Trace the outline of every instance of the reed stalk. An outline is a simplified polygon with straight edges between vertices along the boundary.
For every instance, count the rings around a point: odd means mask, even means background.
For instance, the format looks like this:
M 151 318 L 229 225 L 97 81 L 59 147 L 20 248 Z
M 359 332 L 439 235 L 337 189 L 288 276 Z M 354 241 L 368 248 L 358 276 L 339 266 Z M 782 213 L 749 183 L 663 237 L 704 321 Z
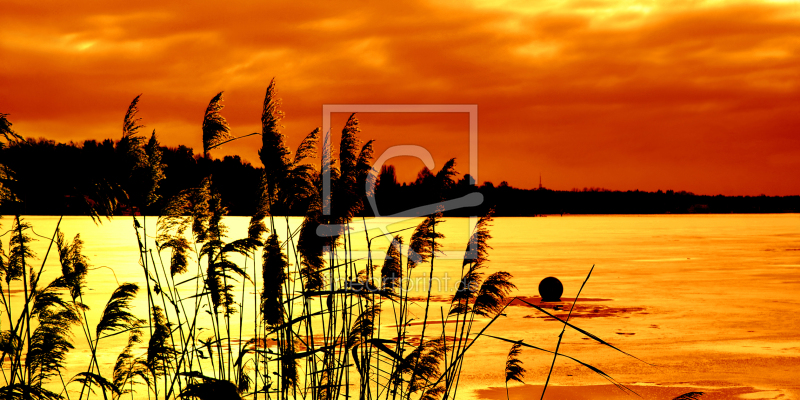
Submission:
M 74 258 L 84 264 L 80 270 L 69 267 L 69 247 L 81 246 L 66 243 L 57 227 L 49 246 L 56 245 L 62 257 L 62 276 L 45 288 L 36 287 L 45 264 L 36 273 L 32 268 L 25 223 L 16 216 L 7 256 L 3 255 L 1 297 L 10 328 L 2 333 L 0 365 L 11 364 L 0 394 L 10 398 L 63 398 L 43 386 L 59 384 L 68 399 L 70 384 L 81 383 L 78 399 L 89 398 L 98 387 L 105 399 L 134 398 L 171 399 L 287 399 L 330 400 L 353 397 L 363 400 L 432 400 L 456 398 L 463 364 L 469 350 L 481 338 L 490 337 L 515 343 L 507 359 L 506 394 L 509 380 L 521 377 L 514 361 L 521 347 L 537 348 L 522 341 L 490 336 L 487 331 L 513 301 L 511 275 L 500 270 L 489 274 L 489 214 L 478 220 L 465 251 L 460 284 L 446 310 L 440 307 L 441 329 L 429 325 L 429 316 L 437 314 L 432 288 L 441 243 L 440 214 L 428 215 L 417 226 L 371 236 L 364 217 L 360 224 L 353 219 L 363 213 L 366 183 L 375 178 L 372 168 L 372 141 L 361 143 L 359 120 L 352 114 L 343 129 L 336 158 L 328 131 L 323 136 L 322 165 L 314 165 L 320 130 L 315 128 L 302 142 L 292 157 L 281 129 L 282 113 L 274 79 L 267 88 L 261 118 L 262 132 L 236 137 L 222 114 L 222 92 L 210 100 L 203 121 L 203 156 L 233 140 L 261 135 L 259 154 L 263 172 L 255 211 L 246 232 L 229 232 L 223 221 L 227 211 L 211 177 L 165 201 L 155 228 L 144 218 L 132 218 L 147 310 L 147 321 L 135 317 L 128 308 L 139 287 L 124 283 L 113 293 L 97 326 L 90 327 L 77 273 L 85 274 L 85 257 L 75 253 Z M 164 178 L 159 146 L 154 132 L 148 143 L 139 133 L 138 95 L 128 108 L 118 149 L 130 161 L 126 179 L 145 176 L 145 193 L 133 193 L 121 200 L 143 210 L 159 201 L 158 182 Z M 72 347 L 69 331 L 79 325 L 92 355 L 87 369 L 68 380 L 61 375 L 64 359 Z M 437 198 L 444 200 L 453 183 L 455 160 L 448 161 L 437 174 L 427 171 Z M 421 319 L 410 310 L 423 302 L 412 297 L 411 278 L 417 276 L 427 283 L 418 344 L 415 326 Z M 121 351 L 112 372 L 98 362 L 99 353 Z M 569 323 L 568 315 L 557 342 L 554 363 L 566 328 L 571 328 L 607 346 L 613 346 Z M 128 333 L 128 344 L 122 349 L 109 348 L 107 337 Z M 47 356 L 41 340 L 50 328 L 56 349 Z M 390 241 L 382 263 L 372 257 L 380 252 L 375 238 Z M 21 305 L 12 300 L 11 284 L 23 286 Z M 289 214 L 305 215 L 299 228 L 292 229 Z M 322 199 L 323 177 L 330 178 L 330 198 Z M 356 252 L 364 239 L 368 256 L 361 258 Z M 414 229 L 405 246 L 402 231 Z M 363 239 L 351 231 L 363 224 Z M 42 373 L 41 362 L 54 369 Z M 98 218 L 103 209 L 90 214 Z

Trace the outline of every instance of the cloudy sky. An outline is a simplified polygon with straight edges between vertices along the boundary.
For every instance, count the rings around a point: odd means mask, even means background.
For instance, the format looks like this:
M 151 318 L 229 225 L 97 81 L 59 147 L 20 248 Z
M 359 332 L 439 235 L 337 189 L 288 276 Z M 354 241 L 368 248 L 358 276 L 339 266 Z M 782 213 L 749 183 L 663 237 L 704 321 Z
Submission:
M 267 84 L 275 76 L 286 117 L 283 129 L 292 147 L 322 122 L 322 104 L 478 104 L 479 181 L 507 182 L 516 187 L 536 187 L 541 173 L 545 187 L 563 190 L 595 186 L 618 190 L 685 190 L 703 194 L 750 195 L 800 195 L 800 3 L 796 1 L 610 1 L 606 0 L 438 1 L 235 2 L 203 1 L 167 5 L 151 0 L 102 5 L 94 1 L 63 2 L 4 0 L 0 20 L 0 107 L 21 135 L 64 141 L 120 137 L 122 119 L 129 102 L 140 93 L 143 124 L 156 131 L 163 145 L 201 147 L 201 120 L 209 99 L 224 90 L 224 113 L 237 136 L 259 131 L 261 106 Z M 377 155 L 390 146 L 413 143 L 429 148 L 438 166 L 456 156 L 460 172 L 469 170 L 467 114 L 363 114 L 359 115 L 364 137 L 376 139 Z M 236 153 L 255 164 L 258 137 L 249 137 L 212 152 L 215 157 Z M 410 158 L 396 159 L 403 180 L 411 180 L 423 164 Z M 335 141 L 347 115 L 335 114 L 333 120 Z

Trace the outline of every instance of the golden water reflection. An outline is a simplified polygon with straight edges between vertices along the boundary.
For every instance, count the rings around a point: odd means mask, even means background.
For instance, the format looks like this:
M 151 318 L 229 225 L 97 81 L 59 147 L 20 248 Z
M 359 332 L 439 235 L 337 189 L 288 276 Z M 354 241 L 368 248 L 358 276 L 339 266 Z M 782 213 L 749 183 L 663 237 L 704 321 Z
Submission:
M 773 215 L 552 216 L 544 218 L 497 218 L 493 221 L 489 273 L 499 270 L 511 272 L 518 289 L 514 294 L 536 302 L 538 282 L 546 276 L 556 276 L 564 283 L 564 300 L 574 297 L 592 265 L 596 267 L 574 310 L 571 322 L 656 367 L 636 360 L 570 331 L 565 335 L 560 351 L 597 367 L 650 398 L 666 398 L 699 388 L 712 389 L 714 398 L 789 398 L 797 395 L 800 366 L 800 320 L 797 316 L 800 263 L 800 216 L 796 214 Z M 97 226 L 86 217 L 64 217 L 60 227 L 69 239 L 79 232 L 93 268 L 88 275 L 89 288 L 85 300 L 91 308 L 88 320 L 96 322 L 108 297 L 119 282 L 144 283 L 131 217 L 118 217 Z M 463 369 L 459 398 L 505 398 L 503 370 L 508 343 L 481 337 L 479 346 L 473 346 Z M 440 227 L 445 236 L 443 257 L 436 260 L 432 315 L 439 316 L 439 308 L 447 305 L 460 275 L 461 260 L 470 230 L 470 219 L 450 218 Z M 487 332 L 553 350 L 562 326 L 519 301 Z M 596 374 L 575 363 L 558 360 L 550 383 L 559 387 L 547 396 L 553 398 L 621 398 L 626 396 Z M 521 356 L 527 370 L 526 385 L 511 384 L 511 398 L 538 397 L 552 359 L 548 354 L 525 348 Z M 25 217 L 39 236 L 34 248 L 42 261 L 58 217 Z M 87 368 L 90 353 L 77 337 L 77 348 L 70 353 L 67 377 Z M 126 338 L 108 338 L 99 365 L 110 369 Z M 246 236 L 248 218 L 227 217 L 230 240 Z M 389 241 L 379 237 L 371 242 L 372 257 L 379 266 Z M 56 258 L 49 256 L 41 282 L 48 282 L 61 271 Z M 353 250 L 367 254 L 366 239 L 353 223 Z M 411 312 L 423 312 L 426 285 L 415 287 L 418 302 Z M 139 219 L 148 226 L 148 246 L 154 248 L 155 218 Z M 419 220 L 389 221 L 392 231 L 414 226 Z M 135 309 L 139 315 L 147 315 L 141 292 Z M 242 258 L 239 262 L 257 275 L 260 267 Z M 277 230 L 286 237 L 286 220 L 277 219 Z M 289 231 L 299 226 L 300 218 L 289 218 Z M 565 302 L 554 312 L 558 315 L 569 309 L 571 303 Z M 414 272 L 421 278 L 428 270 L 426 265 Z M 11 228 L 11 217 L 1 220 L 5 229 Z M 2 238 L 4 247 L 8 246 L 8 234 Z M 380 235 L 380 230 L 370 230 L 372 236 Z M 8 329 L 6 320 L 0 328 Z

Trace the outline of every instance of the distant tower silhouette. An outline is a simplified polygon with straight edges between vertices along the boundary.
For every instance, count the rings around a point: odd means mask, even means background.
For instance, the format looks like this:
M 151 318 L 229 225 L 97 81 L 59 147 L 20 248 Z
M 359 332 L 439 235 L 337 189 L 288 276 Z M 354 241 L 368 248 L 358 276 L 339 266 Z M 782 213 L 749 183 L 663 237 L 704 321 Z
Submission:
M 540 175 L 539 185 L 538 189 L 540 190 L 544 187 L 542 187 L 541 172 Z

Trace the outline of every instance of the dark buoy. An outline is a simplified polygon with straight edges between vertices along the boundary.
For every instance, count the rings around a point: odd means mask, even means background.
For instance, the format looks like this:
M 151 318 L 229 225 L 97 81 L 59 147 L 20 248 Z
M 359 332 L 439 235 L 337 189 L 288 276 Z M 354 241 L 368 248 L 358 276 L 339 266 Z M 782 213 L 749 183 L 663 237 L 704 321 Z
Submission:
M 556 302 L 561 301 L 561 296 L 563 293 L 563 286 L 559 279 L 552 277 L 547 277 L 542 280 L 539 285 L 538 289 L 543 302 Z

